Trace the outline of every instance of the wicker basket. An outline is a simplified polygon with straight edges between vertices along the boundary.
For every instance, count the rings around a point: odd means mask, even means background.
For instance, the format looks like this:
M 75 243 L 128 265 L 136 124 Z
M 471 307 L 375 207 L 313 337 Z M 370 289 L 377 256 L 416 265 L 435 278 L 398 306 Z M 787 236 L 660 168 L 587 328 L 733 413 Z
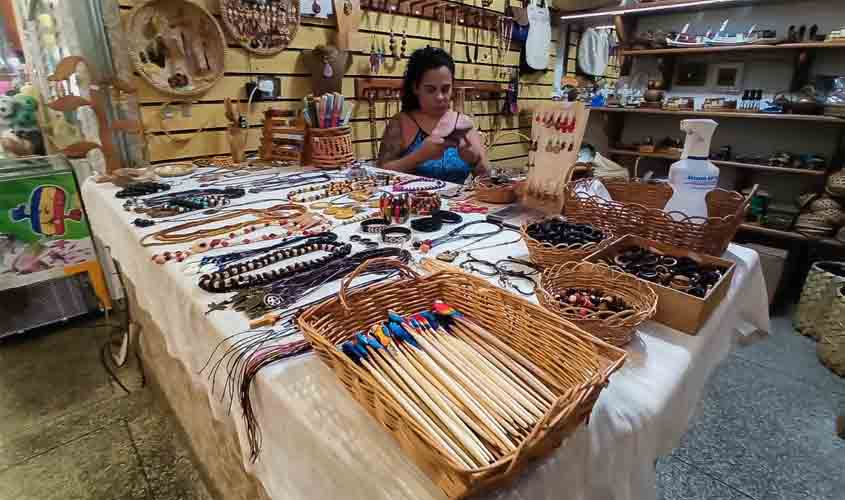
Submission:
M 654 316 L 657 310 L 658 296 L 648 285 L 632 276 L 613 269 L 604 264 L 596 264 L 588 262 L 580 262 L 555 266 L 543 272 L 537 292 L 538 300 L 544 307 L 581 327 L 600 339 L 620 347 L 629 343 L 634 337 L 637 326 Z M 622 299 L 630 308 L 621 312 L 602 311 L 590 312 L 585 316 L 583 307 L 564 305 L 555 299 L 556 295 L 563 293 L 569 288 L 583 288 L 596 289 Z
M 832 235 L 836 228 L 829 222 L 827 217 L 821 214 L 806 213 L 799 216 L 795 225 L 795 230 L 804 235 L 815 238 L 822 238 Z
M 473 188 L 474 192 L 474 198 L 480 202 L 495 204 L 507 204 L 512 203 L 516 200 L 517 195 L 514 183 L 499 185 L 492 183 L 488 177 L 480 177 L 475 180 Z
M 695 252 L 718 256 L 724 253 L 743 221 L 750 201 L 756 192 L 756 186 L 746 198 L 736 192 L 717 189 L 708 193 L 707 200 L 710 217 L 700 224 L 690 219 L 676 220 L 662 210 L 674 192 L 668 184 L 654 184 L 614 179 L 602 180 L 613 201 L 577 193 L 590 179 L 582 179 L 568 184 L 565 190 L 564 214 L 583 223 L 588 223 L 618 235 L 633 234 L 679 247 Z
M 837 287 L 836 295 L 825 314 L 824 327 L 818 332 L 820 337 L 817 352 L 818 357 L 823 364 L 840 376 L 845 376 L 845 287 Z
M 797 332 L 803 335 L 818 339 L 820 333 L 816 331 L 816 326 L 827 310 L 835 294 L 835 290 L 845 284 L 845 262 L 821 261 L 813 264 L 809 272 L 803 288 L 799 303 L 793 316 L 793 325 Z
M 839 242 L 844 243 L 845 243 L 845 227 L 841 227 L 836 236 L 836 238 Z
M 843 208 L 842 204 L 838 201 L 830 197 L 826 196 L 821 196 L 816 198 L 811 202 L 809 204 L 809 210 L 812 212 L 821 212 L 827 210 L 842 210 Z
M 299 317 L 298 324 L 323 362 L 331 368 L 353 397 L 392 435 L 415 462 L 451 498 L 462 498 L 509 482 L 531 460 L 548 455 L 587 419 L 596 400 L 611 374 L 621 367 L 626 356 L 624 351 L 596 339 L 577 327 L 542 308 L 479 279 L 462 273 L 439 272 L 424 278 L 394 259 L 373 259 L 360 267 L 343 282 L 338 296 L 308 310 Z M 429 309 L 435 299 L 441 299 L 454 306 L 546 372 L 558 384 L 549 388 L 559 397 L 551 408 L 515 451 L 489 466 L 470 470 L 457 465 L 416 426 L 395 399 L 379 385 L 371 374 L 348 359 L 337 346 L 384 318 L 388 309 L 407 314 Z M 398 268 L 405 279 L 371 286 L 349 294 L 348 289 L 351 280 L 369 270 L 383 270 Z
M 839 170 L 828 177 L 826 188 L 826 192 L 830 195 L 836 197 L 845 197 L 845 170 Z
M 590 255 L 609 246 L 615 239 L 613 234 L 608 230 L 604 229 L 605 239 L 598 243 L 578 244 L 567 245 L 563 244 L 553 245 L 549 243 L 539 241 L 529 235 L 527 231 L 528 224 L 523 224 L 520 231 L 523 239 L 528 249 L 529 255 L 531 262 L 544 269 L 557 265 L 564 264 L 570 262 L 578 262 Z
M 352 162 L 355 158 L 353 150 L 351 130 L 349 127 L 338 127 L 336 128 L 321 129 L 313 128 L 308 130 L 310 149 L 310 163 L 316 167 L 326 169 L 336 169 L 344 166 Z

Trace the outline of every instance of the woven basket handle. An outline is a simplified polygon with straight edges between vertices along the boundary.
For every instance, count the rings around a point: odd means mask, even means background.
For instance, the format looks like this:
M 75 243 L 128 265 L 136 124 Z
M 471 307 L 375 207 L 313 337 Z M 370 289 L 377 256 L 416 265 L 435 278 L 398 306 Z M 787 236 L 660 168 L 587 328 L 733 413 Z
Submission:
M 738 219 L 742 219 L 752 200 L 756 194 L 759 188 L 759 184 L 755 184 L 752 188 L 750 192 L 745 198 L 744 202 L 738 207 L 736 215 Z
M 398 270 L 402 277 L 408 279 L 419 279 L 421 275 L 398 259 L 393 257 L 384 257 L 380 258 L 369 259 L 360 265 L 342 281 L 338 295 L 340 302 L 344 309 L 348 311 L 349 307 L 347 303 L 348 297 L 348 289 L 352 281 L 356 278 L 362 275 L 368 270 L 372 272 L 380 272 L 392 269 Z

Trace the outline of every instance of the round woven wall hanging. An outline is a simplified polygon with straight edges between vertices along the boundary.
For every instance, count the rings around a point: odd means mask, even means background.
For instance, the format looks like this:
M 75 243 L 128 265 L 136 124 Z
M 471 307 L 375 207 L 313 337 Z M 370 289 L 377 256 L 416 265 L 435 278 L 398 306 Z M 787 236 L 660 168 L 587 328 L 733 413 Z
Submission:
M 177 97 L 189 97 L 203 94 L 223 77 L 224 69 L 225 39 L 222 29 L 212 15 L 201 6 L 186 0 L 149 0 L 134 8 L 129 23 L 130 55 L 137 70 L 145 81 L 164 94 Z
M 244 49 L 257 55 L 268 56 L 274 55 L 287 48 L 295 36 L 299 26 L 300 19 L 299 0 L 220 0 L 220 9 L 224 23 L 229 31 Z

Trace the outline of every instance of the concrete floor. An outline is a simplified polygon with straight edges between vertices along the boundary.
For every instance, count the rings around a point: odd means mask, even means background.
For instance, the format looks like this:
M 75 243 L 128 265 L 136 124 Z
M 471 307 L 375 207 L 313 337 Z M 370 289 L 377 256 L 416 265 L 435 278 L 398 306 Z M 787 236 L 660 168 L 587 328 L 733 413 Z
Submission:
M 103 319 L 87 319 L 56 329 L 0 342 L 0 500 L 105 499 L 211 499 L 171 418 L 146 388 L 127 393 L 112 380 L 101 364 L 100 349 L 110 333 Z M 842 499 L 845 486 L 845 442 L 834 435 L 834 416 L 845 411 L 845 382 L 822 367 L 815 358 L 815 342 L 795 335 L 787 318 L 775 318 L 773 335 L 747 347 L 738 347 L 713 377 L 698 414 L 678 450 L 657 463 L 660 500 L 708 499 L 801 500 Z

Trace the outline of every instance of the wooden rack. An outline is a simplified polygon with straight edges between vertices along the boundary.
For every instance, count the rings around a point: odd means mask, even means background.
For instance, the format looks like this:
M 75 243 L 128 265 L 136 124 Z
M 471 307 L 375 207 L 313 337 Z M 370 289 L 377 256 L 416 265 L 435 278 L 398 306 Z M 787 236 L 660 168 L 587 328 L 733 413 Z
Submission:
M 469 27 L 491 30 L 498 30 L 498 20 L 503 17 L 503 14 L 481 7 L 444 0 L 361 0 L 359 6 L 363 9 L 437 21 L 442 20 L 444 13 L 447 19 Z
M 304 127 L 291 126 L 290 122 L 296 118 L 296 111 L 270 109 L 265 112 L 265 117 L 260 155 L 263 160 L 271 161 L 288 162 L 295 164 L 301 164 L 306 140 L 306 131 Z

